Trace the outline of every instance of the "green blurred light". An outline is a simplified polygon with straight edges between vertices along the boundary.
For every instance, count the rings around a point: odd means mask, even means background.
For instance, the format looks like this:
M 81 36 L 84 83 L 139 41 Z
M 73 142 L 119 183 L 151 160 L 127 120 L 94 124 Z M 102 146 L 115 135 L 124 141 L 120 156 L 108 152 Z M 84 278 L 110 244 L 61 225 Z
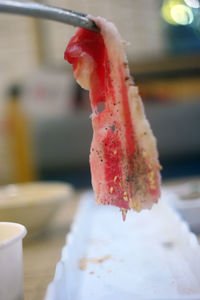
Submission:
M 164 20 L 168 23 L 172 25 L 177 25 L 177 24 L 174 20 L 171 15 L 171 8 L 176 5 L 181 4 L 182 4 L 182 1 L 178 0 L 165 0 L 163 3 L 161 10 L 161 13 Z
M 172 25 L 188 25 L 192 23 L 194 19 L 194 16 L 191 8 L 184 4 L 184 0 L 165 0 L 163 3 L 161 10 L 161 13 L 164 20 L 168 23 Z
M 183 25 L 188 25 L 192 23 L 194 19 L 194 16 L 192 11 L 191 8 L 183 4 L 178 4 L 180 5 L 176 5 L 171 8 L 171 16 L 174 21 L 178 24 Z

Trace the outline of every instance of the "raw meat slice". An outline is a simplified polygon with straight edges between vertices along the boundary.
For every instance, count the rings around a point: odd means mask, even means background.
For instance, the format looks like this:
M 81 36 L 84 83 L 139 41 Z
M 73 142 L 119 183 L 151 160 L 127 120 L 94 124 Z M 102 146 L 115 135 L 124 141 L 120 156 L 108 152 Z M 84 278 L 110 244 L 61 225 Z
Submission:
M 73 65 L 74 75 L 76 79 L 82 87 L 89 90 L 90 94 L 92 112 L 93 137 L 90 154 L 90 162 L 92 177 L 92 183 L 95 193 L 95 199 L 98 204 L 105 204 L 114 205 L 120 208 L 123 214 L 123 219 L 125 219 L 127 210 L 131 208 L 139 212 L 142 208 L 151 208 L 154 202 L 156 203 L 160 195 L 160 168 L 156 146 L 156 142 L 144 113 L 143 106 L 138 91 L 130 75 L 126 56 L 124 50 L 125 43 L 121 38 L 115 26 L 101 17 L 92 18 L 100 29 L 101 34 L 96 33 L 80 28 L 70 41 L 65 52 L 65 59 Z

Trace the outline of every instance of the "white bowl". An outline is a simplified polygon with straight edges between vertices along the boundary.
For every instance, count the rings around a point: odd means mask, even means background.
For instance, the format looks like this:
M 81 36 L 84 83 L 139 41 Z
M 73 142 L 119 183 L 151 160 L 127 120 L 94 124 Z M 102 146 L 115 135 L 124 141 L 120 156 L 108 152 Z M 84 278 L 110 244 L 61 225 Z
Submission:
M 28 231 L 28 237 L 32 236 L 38 233 L 45 228 L 61 204 L 65 201 L 69 199 L 73 195 L 73 191 L 72 187 L 68 184 L 62 183 L 55 183 L 35 182 L 37 183 L 18 184 L 8 185 L 0 188 L 0 221 L 9 222 L 14 222 L 19 223 L 25 225 Z
M 6 300 L 23 299 L 23 293 L 24 295 L 23 286 L 23 259 L 22 240 L 26 234 L 26 228 L 20 224 L 5 222 L 0 222 L 0 298 Z

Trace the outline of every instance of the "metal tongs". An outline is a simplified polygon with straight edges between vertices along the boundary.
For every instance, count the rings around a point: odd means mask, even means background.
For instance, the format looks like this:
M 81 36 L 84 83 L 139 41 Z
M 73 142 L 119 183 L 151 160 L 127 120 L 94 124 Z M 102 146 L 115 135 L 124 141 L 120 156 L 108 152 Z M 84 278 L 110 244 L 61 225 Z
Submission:
M 71 10 L 56 7 L 33 2 L 29 2 L 9 0 L 0 0 L 0 13 L 7 13 L 16 14 L 34 17 L 38 18 L 42 18 L 56 21 L 80 27 L 96 32 L 100 32 L 95 22 L 88 18 L 88 15 Z

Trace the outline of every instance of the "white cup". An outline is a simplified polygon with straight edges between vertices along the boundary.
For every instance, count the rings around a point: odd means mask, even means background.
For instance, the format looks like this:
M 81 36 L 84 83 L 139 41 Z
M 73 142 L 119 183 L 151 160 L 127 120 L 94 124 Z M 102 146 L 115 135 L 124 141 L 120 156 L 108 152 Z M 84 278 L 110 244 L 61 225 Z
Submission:
M 24 299 L 23 273 L 23 257 L 22 240 L 27 233 L 26 228 L 22 225 L 16 223 L 4 222 L 0 222 L 0 300 L 20 300 Z

